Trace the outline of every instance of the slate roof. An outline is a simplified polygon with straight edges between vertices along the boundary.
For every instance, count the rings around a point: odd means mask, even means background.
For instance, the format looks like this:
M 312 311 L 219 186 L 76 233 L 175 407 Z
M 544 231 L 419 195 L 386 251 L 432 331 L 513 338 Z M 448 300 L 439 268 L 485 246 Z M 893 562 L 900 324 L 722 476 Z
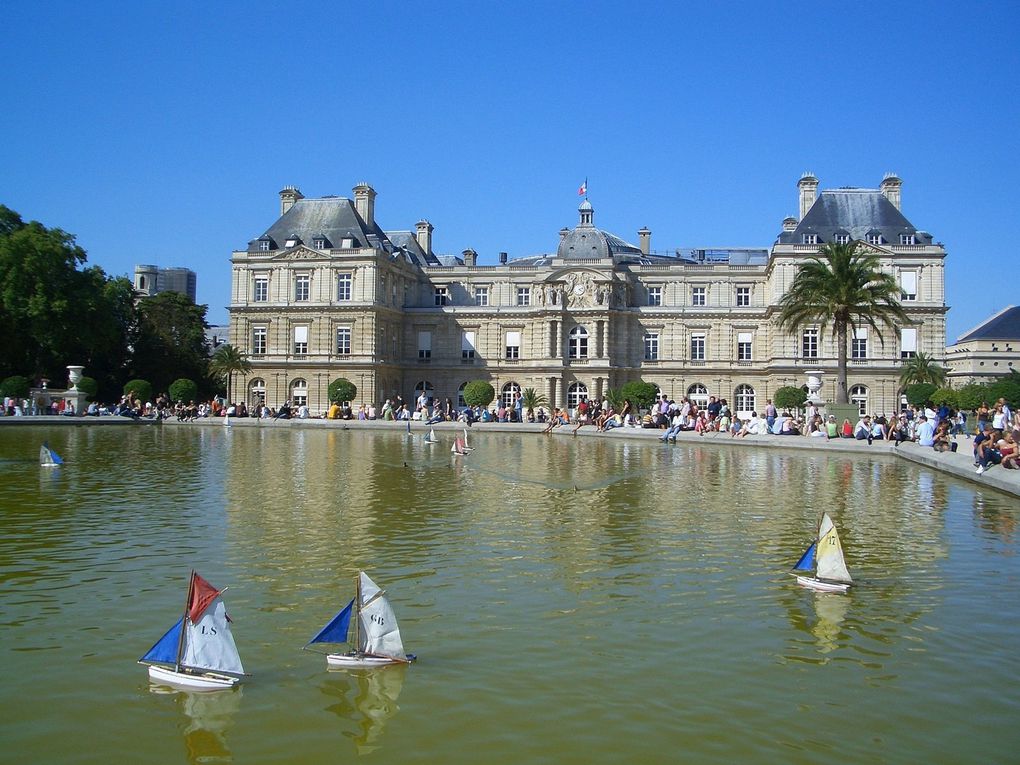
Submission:
M 958 339 L 956 343 L 961 343 L 976 340 L 1020 340 L 1020 307 L 1009 306 L 1004 309 Z
M 895 206 L 877 189 L 846 188 L 822 191 L 808 212 L 792 232 L 782 232 L 777 239 L 779 243 L 801 244 L 805 234 L 816 234 L 819 245 L 832 242 L 836 233 L 849 233 L 853 240 L 865 240 L 869 233 L 880 233 L 885 243 L 895 245 L 899 244 L 901 234 L 913 234 L 917 245 L 931 244 L 932 236 L 915 228 Z

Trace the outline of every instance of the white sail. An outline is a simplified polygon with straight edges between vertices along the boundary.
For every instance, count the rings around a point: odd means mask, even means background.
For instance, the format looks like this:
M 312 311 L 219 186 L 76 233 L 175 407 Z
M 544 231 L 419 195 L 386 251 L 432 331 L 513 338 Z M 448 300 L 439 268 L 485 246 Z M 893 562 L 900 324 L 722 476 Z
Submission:
M 816 576 L 821 579 L 838 582 L 853 583 L 845 563 L 840 541 L 836 528 L 826 512 L 823 516 L 819 530 L 818 545 L 816 552 Z
M 186 619 L 185 649 L 181 661 L 182 665 L 193 669 L 218 671 L 240 675 L 245 673 L 234 642 L 227 618 L 225 605 L 220 597 L 216 597 L 214 601 L 209 605 L 197 623 L 193 624 Z
M 390 657 L 400 660 L 406 660 L 398 625 L 394 613 L 383 592 L 365 573 L 360 572 L 359 642 L 359 650 L 373 655 Z

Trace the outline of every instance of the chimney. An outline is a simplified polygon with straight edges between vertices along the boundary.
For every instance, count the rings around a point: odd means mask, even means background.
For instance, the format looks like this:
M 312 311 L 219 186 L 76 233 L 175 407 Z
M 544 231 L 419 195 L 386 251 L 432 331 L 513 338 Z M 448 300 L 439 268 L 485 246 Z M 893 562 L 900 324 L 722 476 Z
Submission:
M 886 173 L 880 186 L 880 191 L 894 206 L 897 210 L 901 210 L 901 194 L 902 180 L 894 173 Z
M 463 251 L 462 254 L 465 266 L 470 267 L 475 267 L 477 263 L 477 252 L 470 248 Z
M 560 241 L 564 240 L 569 233 L 570 229 L 566 227 L 564 227 L 559 231 Z
M 376 193 L 372 187 L 366 182 L 362 182 L 353 188 L 355 196 L 355 209 L 368 229 L 375 227 L 374 214 L 374 204 Z
M 280 200 L 280 216 L 284 215 L 297 201 L 304 198 L 296 186 L 286 186 L 279 192 Z
M 647 256 L 650 252 L 650 241 L 651 231 L 646 227 L 643 227 L 638 231 L 640 251 Z
M 802 220 L 815 202 L 819 180 L 810 172 L 805 172 L 798 183 L 800 206 L 800 220 Z
M 507 262 L 508 256 L 507 252 L 499 252 L 499 263 L 504 266 Z
M 782 232 L 792 232 L 796 230 L 797 224 L 798 222 L 796 218 L 792 216 L 789 216 L 783 219 L 782 226 Z
M 422 219 L 416 225 L 416 238 L 419 245 L 424 252 L 428 255 L 432 255 L 431 242 L 432 234 L 434 227 L 426 220 Z

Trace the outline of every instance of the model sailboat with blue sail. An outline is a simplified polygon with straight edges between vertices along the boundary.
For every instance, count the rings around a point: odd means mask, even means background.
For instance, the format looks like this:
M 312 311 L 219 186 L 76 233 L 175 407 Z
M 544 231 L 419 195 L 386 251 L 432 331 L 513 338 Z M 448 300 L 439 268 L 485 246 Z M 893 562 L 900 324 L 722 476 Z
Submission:
M 356 580 L 356 595 L 346 606 L 309 641 L 305 648 L 317 643 L 330 644 L 351 644 L 352 649 L 343 653 L 326 653 L 327 668 L 367 668 L 413 662 L 417 657 L 405 652 L 396 618 L 383 590 L 378 587 L 364 572 L 360 572 Z M 353 640 L 350 636 L 352 622 L 354 627 Z
M 184 614 L 138 662 L 148 665 L 149 679 L 156 683 L 172 685 L 192 690 L 219 690 L 233 687 L 245 673 L 234 642 L 221 592 L 192 570 Z
M 820 591 L 846 593 L 853 582 L 846 566 L 840 541 L 835 525 L 827 513 L 823 513 L 816 539 L 801 556 L 794 569 L 798 584 Z M 808 572 L 803 575 L 797 572 Z M 812 571 L 815 576 L 809 576 Z
M 424 443 L 429 444 L 434 444 L 440 442 L 435 433 L 434 428 L 430 428 L 429 431 L 424 438 Z
M 40 448 L 40 465 L 44 467 L 56 467 L 63 464 L 63 460 L 58 454 L 48 447 L 48 443 L 45 442 Z

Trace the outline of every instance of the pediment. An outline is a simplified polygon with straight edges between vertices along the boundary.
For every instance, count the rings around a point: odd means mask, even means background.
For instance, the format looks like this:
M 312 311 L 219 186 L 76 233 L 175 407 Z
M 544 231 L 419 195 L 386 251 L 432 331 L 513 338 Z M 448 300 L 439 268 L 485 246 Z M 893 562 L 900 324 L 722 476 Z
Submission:
M 300 260 L 321 259 L 325 256 L 323 252 L 315 250 L 303 245 L 299 245 L 288 250 L 282 251 L 271 259 L 275 261 L 293 261 Z

